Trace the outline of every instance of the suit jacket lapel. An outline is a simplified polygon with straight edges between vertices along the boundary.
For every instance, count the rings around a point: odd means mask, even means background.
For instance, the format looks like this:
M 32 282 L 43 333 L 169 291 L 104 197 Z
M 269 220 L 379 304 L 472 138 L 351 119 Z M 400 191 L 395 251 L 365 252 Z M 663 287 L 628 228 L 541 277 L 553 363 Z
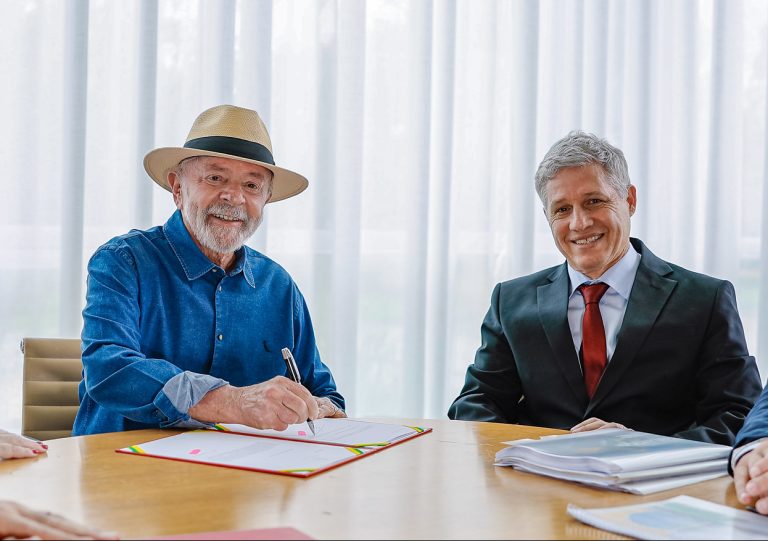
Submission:
M 537 288 L 537 298 L 539 317 L 558 366 L 569 386 L 580 402 L 586 404 L 587 397 L 577 353 L 574 348 L 573 340 L 568 323 L 567 314 L 569 291 L 569 281 L 566 265 L 562 264 L 549 277 L 550 283 L 542 285 Z
M 677 281 L 663 277 L 673 271 L 667 263 L 658 258 L 637 239 L 632 239 L 633 244 L 641 255 L 641 259 L 634 282 L 625 314 L 618 336 L 616 348 L 585 414 L 585 419 L 610 392 L 634 359 L 640 347 L 653 326 L 677 283 Z

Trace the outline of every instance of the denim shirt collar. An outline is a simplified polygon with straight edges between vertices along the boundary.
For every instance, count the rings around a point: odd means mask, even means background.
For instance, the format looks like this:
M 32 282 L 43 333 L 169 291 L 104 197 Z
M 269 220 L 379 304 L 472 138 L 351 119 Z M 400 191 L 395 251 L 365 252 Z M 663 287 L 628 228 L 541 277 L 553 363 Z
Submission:
M 164 233 L 188 280 L 198 279 L 218 266 L 205 256 L 193 240 L 185 225 L 180 211 L 176 210 L 163 227 Z M 234 276 L 242 272 L 244 278 L 251 287 L 256 288 L 251 266 L 245 254 L 246 248 L 243 246 L 235 252 L 236 261 L 233 269 L 227 275 Z

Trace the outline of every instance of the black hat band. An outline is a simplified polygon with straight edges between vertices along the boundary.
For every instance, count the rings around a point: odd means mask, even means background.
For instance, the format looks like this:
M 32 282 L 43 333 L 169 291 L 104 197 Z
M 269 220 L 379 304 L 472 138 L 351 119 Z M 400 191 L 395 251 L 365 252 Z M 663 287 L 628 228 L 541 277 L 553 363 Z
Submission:
M 194 149 L 214 152 L 236 156 L 247 159 L 275 165 L 273 155 L 266 146 L 257 143 L 238 138 L 223 136 L 210 136 L 193 139 L 188 141 L 184 144 L 184 148 Z

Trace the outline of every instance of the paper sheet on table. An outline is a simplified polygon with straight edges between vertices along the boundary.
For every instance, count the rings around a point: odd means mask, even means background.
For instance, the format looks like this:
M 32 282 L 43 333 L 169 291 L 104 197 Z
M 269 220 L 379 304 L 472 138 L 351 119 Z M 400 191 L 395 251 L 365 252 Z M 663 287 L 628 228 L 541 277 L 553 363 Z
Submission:
M 196 430 L 131 446 L 117 451 L 120 452 L 245 469 L 302 476 L 307 476 L 357 458 L 365 454 L 365 450 L 334 445 L 318 445 L 272 438 L 257 438 L 250 436 L 227 433 L 209 430 Z
M 393 424 L 380 423 L 343 418 L 339 419 L 329 418 L 314 420 L 314 426 L 316 432 L 314 436 L 306 423 L 291 425 L 284 431 L 280 431 L 269 429 L 258 429 L 239 424 L 218 424 L 214 426 L 217 430 L 239 434 L 321 443 L 351 447 L 383 447 L 418 435 L 430 430 L 425 428 Z
M 584 509 L 569 503 L 567 510 L 569 514 L 578 520 L 595 527 L 612 532 L 640 539 L 683 539 L 694 540 L 717 539 L 768 539 L 768 517 L 683 495 L 661 501 L 616 507 Z

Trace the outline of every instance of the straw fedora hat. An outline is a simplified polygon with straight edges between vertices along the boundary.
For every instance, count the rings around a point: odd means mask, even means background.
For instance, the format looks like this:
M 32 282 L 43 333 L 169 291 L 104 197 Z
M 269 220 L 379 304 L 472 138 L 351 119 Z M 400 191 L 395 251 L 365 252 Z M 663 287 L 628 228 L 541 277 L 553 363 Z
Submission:
M 305 190 L 309 183 L 305 177 L 289 170 L 274 165 L 271 142 L 267 129 L 257 113 L 252 110 L 230 105 L 219 105 L 202 112 L 194 122 L 183 147 L 163 147 L 150 151 L 144 158 L 144 168 L 155 182 L 166 190 L 171 191 L 167 178 L 169 172 L 184 159 L 196 156 L 210 156 L 234 159 L 263 166 L 273 172 L 272 194 L 268 202 L 274 202 L 294 196 Z

